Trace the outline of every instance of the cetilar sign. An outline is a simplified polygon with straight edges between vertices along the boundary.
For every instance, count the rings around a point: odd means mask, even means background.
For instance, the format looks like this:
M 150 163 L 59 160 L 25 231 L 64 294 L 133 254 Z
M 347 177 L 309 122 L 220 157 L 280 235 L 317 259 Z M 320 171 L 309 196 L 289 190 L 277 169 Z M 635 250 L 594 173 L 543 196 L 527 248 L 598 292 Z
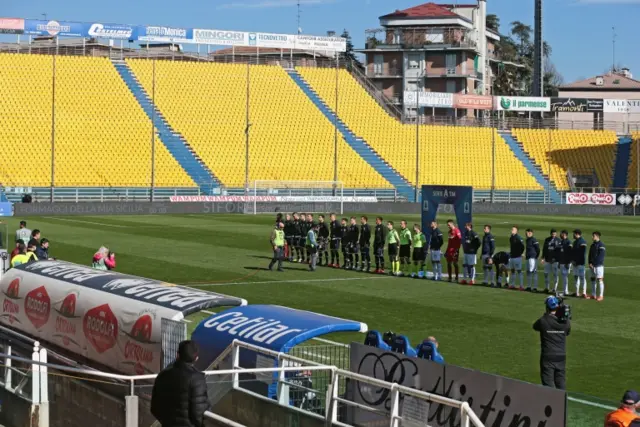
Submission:
M 334 332 L 344 332 L 349 331 L 365 333 L 368 328 L 364 323 L 286 307 L 269 305 L 251 305 L 242 307 L 235 307 L 214 315 L 201 322 L 193 332 L 192 339 L 198 342 L 200 347 L 199 360 L 199 366 L 206 369 L 235 339 L 279 352 L 287 352 L 296 345 L 318 336 Z M 257 358 L 248 356 L 246 367 L 255 366 Z
M 114 39 L 130 39 L 133 32 L 133 28 L 129 26 L 117 24 L 108 24 L 94 23 L 89 27 L 88 33 L 90 36 Z

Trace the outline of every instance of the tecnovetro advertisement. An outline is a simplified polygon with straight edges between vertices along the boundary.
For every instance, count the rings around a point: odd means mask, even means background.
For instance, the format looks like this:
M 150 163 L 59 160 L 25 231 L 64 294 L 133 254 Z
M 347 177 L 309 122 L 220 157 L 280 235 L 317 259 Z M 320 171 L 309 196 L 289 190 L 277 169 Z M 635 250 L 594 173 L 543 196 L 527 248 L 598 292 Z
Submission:
M 94 269 L 80 265 L 59 261 L 39 261 L 10 269 L 0 280 L 2 307 L 0 314 L 0 323 L 127 374 L 141 374 L 158 372 L 161 367 L 161 318 L 181 320 L 187 315 L 210 307 L 247 305 L 245 300 L 224 295 L 182 287 L 150 279 Z

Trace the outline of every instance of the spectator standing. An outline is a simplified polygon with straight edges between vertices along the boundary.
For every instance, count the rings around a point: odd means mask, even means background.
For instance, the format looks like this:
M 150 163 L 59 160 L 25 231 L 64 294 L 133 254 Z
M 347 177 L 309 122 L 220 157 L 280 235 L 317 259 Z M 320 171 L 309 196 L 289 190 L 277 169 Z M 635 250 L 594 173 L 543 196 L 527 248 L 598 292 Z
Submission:
M 92 268 L 100 270 L 110 270 L 115 269 L 116 266 L 115 253 L 113 253 L 107 248 L 103 246 L 94 254 L 92 262 Z
M 156 379 L 153 387 L 151 403 L 151 412 L 163 427 L 202 427 L 204 422 L 204 413 L 209 407 L 209 402 L 206 383 L 204 374 L 196 369 L 194 364 L 198 359 L 198 347 L 194 341 L 183 341 L 179 345 L 176 361 L 160 373 Z
M 29 260 L 29 258 L 27 254 L 27 249 L 25 244 L 23 243 L 19 243 L 17 249 L 18 249 L 18 253 L 12 257 L 11 262 L 11 267 L 15 267 L 19 265 L 26 264 Z
M 49 256 L 49 243 L 48 239 L 44 238 L 42 238 L 39 245 L 36 249 L 35 253 L 39 260 L 47 260 L 51 259 Z
M 20 254 L 20 245 L 23 245 L 24 247 L 24 243 L 22 239 L 18 239 L 16 242 L 16 246 L 15 247 L 12 251 L 10 255 L 10 261 L 12 261 L 15 256 Z
M 39 229 L 34 229 L 31 234 L 31 236 L 28 242 L 27 241 L 28 246 L 32 245 L 39 248 L 40 244 L 41 233 Z
M 19 228 L 16 232 L 16 241 L 21 240 L 22 240 L 24 244 L 26 244 L 30 241 L 32 232 L 31 231 L 31 230 L 27 228 L 27 222 L 23 220 L 20 223 Z
M 635 427 L 640 426 L 640 417 L 637 412 L 636 412 L 640 405 L 640 395 L 637 391 L 629 390 L 624 393 L 621 403 L 621 406 L 616 410 L 606 414 L 604 426 L 607 427 Z

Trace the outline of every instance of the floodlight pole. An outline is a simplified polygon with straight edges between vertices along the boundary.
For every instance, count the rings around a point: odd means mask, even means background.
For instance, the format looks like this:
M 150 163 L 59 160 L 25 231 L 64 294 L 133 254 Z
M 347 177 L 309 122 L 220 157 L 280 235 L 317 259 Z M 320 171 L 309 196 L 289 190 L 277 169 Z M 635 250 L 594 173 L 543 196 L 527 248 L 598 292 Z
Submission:
M 548 180 L 547 185 L 548 203 L 551 203 L 551 156 L 552 144 L 551 129 L 549 129 L 548 136 L 548 153 L 547 157 L 548 169 Z
M 52 94 L 51 117 L 51 178 L 50 201 L 54 203 L 55 168 L 55 107 L 56 99 L 55 101 L 56 83 L 56 55 L 52 55 Z
M 154 202 L 155 177 L 155 109 L 156 111 L 155 102 L 156 72 L 156 62 L 155 58 L 152 62 L 152 94 L 151 105 L 152 109 L 151 114 L 151 176 L 150 202 Z
M 495 203 L 496 176 L 496 135 L 497 129 L 491 127 L 492 133 L 492 179 L 490 199 L 490 203 Z
M 334 119 L 334 166 L 333 181 L 336 182 L 338 181 L 338 113 L 339 81 L 339 55 L 338 51 L 335 51 L 336 58 L 335 77 L 335 96 Z M 335 183 L 334 188 L 335 190 Z
M 420 189 L 419 182 L 419 172 L 420 168 L 419 164 L 420 158 L 420 151 L 419 147 L 420 135 L 420 117 L 419 92 L 420 85 L 425 74 L 423 69 L 416 80 L 416 149 L 415 182 L 415 202 L 418 202 Z
M 248 196 L 249 194 L 249 166 L 250 129 L 251 124 L 250 121 L 250 65 L 247 60 L 246 81 L 246 116 L 245 139 L 245 195 Z

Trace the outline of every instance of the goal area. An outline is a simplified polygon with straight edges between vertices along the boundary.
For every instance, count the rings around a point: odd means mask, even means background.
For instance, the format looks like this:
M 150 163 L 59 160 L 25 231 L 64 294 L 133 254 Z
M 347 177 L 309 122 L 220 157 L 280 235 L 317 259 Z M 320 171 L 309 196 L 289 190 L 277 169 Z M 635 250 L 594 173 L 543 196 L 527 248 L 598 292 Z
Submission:
M 249 192 L 251 199 L 245 207 L 245 213 L 254 214 L 263 214 L 283 212 L 325 213 L 334 212 L 342 214 L 344 210 L 344 183 L 340 181 L 307 181 L 257 180 L 250 185 Z

